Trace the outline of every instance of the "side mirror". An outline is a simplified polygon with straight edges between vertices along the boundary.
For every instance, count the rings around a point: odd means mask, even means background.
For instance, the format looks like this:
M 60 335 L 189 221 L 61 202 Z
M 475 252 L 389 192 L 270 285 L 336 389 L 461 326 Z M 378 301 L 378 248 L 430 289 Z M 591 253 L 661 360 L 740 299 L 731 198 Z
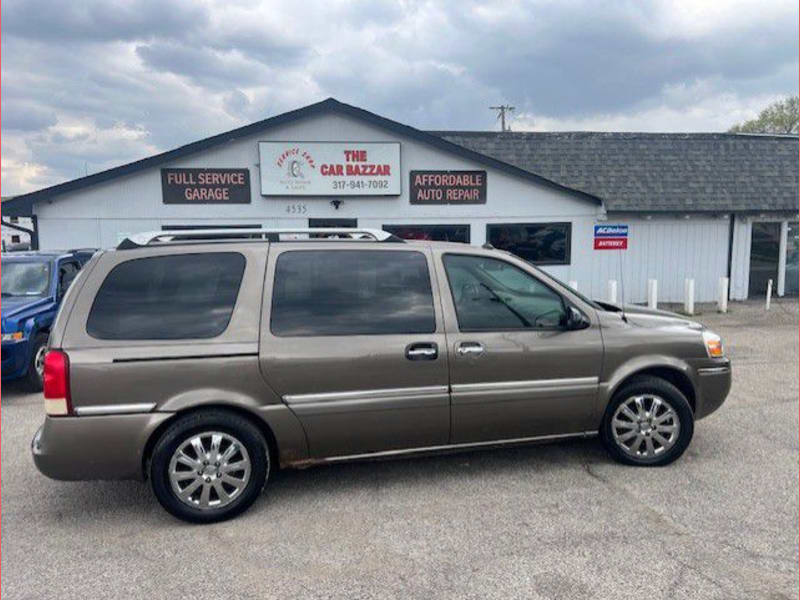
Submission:
M 584 316 L 579 310 L 572 306 L 568 306 L 567 309 L 568 314 L 567 325 L 567 329 L 572 330 L 578 330 L 588 328 L 591 324 L 587 317 Z

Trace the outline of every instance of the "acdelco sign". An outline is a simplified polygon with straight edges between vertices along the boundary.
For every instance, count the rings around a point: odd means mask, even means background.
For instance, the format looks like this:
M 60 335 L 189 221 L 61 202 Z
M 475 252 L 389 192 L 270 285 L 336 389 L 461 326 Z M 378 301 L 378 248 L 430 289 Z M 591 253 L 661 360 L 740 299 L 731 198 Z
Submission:
M 628 233 L 629 229 L 628 225 L 617 224 L 613 225 L 605 224 L 594 226 L 594 250 L 626 250 L 628 242 Z
M 259 142 L 261 185 L 261 195 L 269 196 L 384 196 L 401 194 L 400 163 L 400 144 L 396 142 L 309 142 L 288 141 L 284 142 Z

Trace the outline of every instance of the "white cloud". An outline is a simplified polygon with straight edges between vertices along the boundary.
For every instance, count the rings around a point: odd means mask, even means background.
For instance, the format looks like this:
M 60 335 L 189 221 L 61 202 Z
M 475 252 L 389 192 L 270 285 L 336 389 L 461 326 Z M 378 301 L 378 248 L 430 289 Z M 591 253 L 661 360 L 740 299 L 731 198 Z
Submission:
M 754 117 L 766 105 L 775 100 L 776 96 L 764 95 L 742 98 L 730 93 L 722 93 L 706 97 L 700 101 L 681 107 L 677 107 L 666 103 L 648 108 L 622 113 L 602 113 L 579 118 L 561 118 L 544 115 L 539 116 L 528 113 L 518 114 L 510 124 L 515 131 L 626 131 L 651 132 L 713 132 L 726 131 L 734 124 Z
M 744 1 L 625 0 L 608 4 L 592 0 L 462 1 L 457 6 L 437 1 L 307 0 L 302 4 L 212 0 L 189 4 L 175 0 L 98 0 L 67 4 L 46 0 L 6 0 L 3 4 L 2 72 L 3 86 L 2 186 L 4 195 L 28 191 L 133 160 L 332 96 L 423 129 L 488 129 L 496 126 L 487 106 L 506 101 L 519 107 L 514 128 L 561 129 L 719 131 L 752 116 L 774 97 L 797 92 L 797 5 L 780 0 Z

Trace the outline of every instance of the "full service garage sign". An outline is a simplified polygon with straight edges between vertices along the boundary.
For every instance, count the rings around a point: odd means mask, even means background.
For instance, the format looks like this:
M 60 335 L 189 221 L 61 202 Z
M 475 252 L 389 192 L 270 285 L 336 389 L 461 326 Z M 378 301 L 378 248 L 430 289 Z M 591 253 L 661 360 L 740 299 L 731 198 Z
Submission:
M 614 225 L 603 224 L 594 226 L 594 250 L 626 250 L 628 246 L 628 225 L 622 225 L 620 224 Z
M 384 196 L 401 194 L 400 164 L 400 142 L 259 142 L 261 186 L 261 195 L 268 196 Z
M 246 204 L 251 202 L 249 169 L 201 168 L 165 168 L 161 170 L 163 204 Z

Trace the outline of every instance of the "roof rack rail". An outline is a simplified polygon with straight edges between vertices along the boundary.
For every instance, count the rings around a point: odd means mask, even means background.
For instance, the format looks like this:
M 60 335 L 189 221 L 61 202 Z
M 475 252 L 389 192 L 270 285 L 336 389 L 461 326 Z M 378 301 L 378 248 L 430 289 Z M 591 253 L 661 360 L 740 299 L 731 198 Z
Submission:
M 118 244 L 117 249 L 124 250 L 164 244 L 199 243 L 241 241 L 265 241 L 270 242 L 291 241 L 326 240 L 336 239 L 349 240 L 367 240 L 375 242 L 405 242 L 400 238 L 384 230 L 365 228 L 289 228 L 277 229 L 267 228 L 265 229 L 217 229 L 171 230 L 144 232 L 128 236 Z

